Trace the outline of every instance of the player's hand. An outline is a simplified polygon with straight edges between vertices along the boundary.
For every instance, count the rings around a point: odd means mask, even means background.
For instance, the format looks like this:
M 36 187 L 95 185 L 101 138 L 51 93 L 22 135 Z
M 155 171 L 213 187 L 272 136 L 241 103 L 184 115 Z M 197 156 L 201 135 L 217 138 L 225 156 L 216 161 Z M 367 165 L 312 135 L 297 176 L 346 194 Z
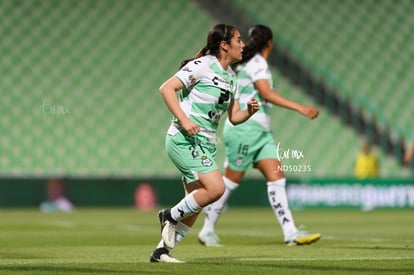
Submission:
M 184 130 L 190 135 L 195 135 L 200 131 L 200 127 L 194 122 L 188 118 L 181 120 L 180 123 Z
M 318 109 L 311 106 L 303 106 L 302 110 L 300 112 L 305 116 L 311 119 L 313 119 L 317 117 L 319 113 L 319 111 Z
M 260 107 L 259 103 L 256 99 L 252 98 L 251 98 L 247 104 L 247 109 L 250 116 L 257 112 L 258 111 Z

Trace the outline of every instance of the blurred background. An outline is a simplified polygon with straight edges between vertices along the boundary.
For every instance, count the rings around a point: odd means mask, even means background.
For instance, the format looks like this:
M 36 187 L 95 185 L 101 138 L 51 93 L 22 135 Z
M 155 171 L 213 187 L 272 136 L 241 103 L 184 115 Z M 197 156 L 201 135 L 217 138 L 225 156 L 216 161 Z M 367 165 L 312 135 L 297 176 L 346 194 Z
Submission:
M 160 84 L 176 72 L 181 61 L 192 56 L 205 44 L 208 31 L 217 23 L 236 25 L 247 43 L 247 29 L 254 24 L 270 25 L 274 33 L 274 49 L 270 61 L 276 90 L 285 97 L 306 104 L 317 106 L 321 110 L 318 119 L 311 121 L 291 111 L 275 107 L 272 111 L 272 127 L 277 141 L 284 152 L 289 195 L 293 205 L 300 207 L 331 206 L 362 207 L 414 207 L 414 186 L 413 161 L 403 164 L 403 156 L 414 138 L 414 93 L 414 47 L 414 2 L 410 0 L 289 0 L 230 0 L 226 1 L 190 0 L 0 0 L 0 207 L 37 206 L 43 201 L 50 200 L 50 181 L 61 183 L 60 192 L 77 206 L 139 205 L 141 198 L 152 198 L 149 206 L 174 204 L 183 195 L 179 173 L 168 158 L 164 148 L 164 137 L 172 116 L 165 106 L 158 92 Z M 231 201 L 235 205 L 267 205 L 264 180 L 254 169 L 250 169 L 244 184 Z M 356 162 L 364 144 L 368 144 L 379 163 L 378 174 L 366 178 L 356 175 Z M 224 159 L 224 147 L 219 138 L 217 162 L 222 165 Z M 296 157 L 291 152 L 301 152 L 301 158 Z

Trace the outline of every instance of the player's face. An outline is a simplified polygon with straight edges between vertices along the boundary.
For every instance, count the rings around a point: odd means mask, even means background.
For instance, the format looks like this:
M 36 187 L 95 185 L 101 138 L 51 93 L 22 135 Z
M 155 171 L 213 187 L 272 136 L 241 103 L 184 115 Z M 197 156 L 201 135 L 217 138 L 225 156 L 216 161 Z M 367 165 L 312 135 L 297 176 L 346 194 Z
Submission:
M 269 50 L 272 51 L 273 45 L 273 41 L 271 40 L 269 40 L 268 43 Z
M 234 34 L 230 41 L 230 45 L 228 49 L 228 56 L 231 61 L 230 65 L 231 64 L 238 62 L 242 60 L 242 55 L 243 49 L 245 46 L 245 45 L 241 39 L 241 36 L 238 30 L 235 30 Z

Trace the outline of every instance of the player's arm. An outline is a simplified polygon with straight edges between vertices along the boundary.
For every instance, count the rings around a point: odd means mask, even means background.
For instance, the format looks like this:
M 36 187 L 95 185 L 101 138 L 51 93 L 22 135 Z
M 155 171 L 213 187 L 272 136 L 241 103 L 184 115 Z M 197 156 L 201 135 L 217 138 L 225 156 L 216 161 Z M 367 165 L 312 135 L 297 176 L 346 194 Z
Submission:
M 176 92 L 184 88 L 183 84 L 177 77 L 173 76 L 162 84 L 159 89 L 164 101 L 168 108 L 171 112 L 178 120 L 180 124 L 188 134 L 193 135 L 197 134 L 200 130 L 199 126 L 196 123 L 189 119 L 182 109 L 180 105 L 177 97 Z
M 247 105 L 247 109 L 243 110 L 240 109 L 239 100 L 231 100 L 230 103 L 228 110 L 228 117 L 230 121 L 233 125 L 236 125 L 241 123 L 245 121 L 256 112 L 259 110 L 259 103 L 253 98 L 251 98 L 248 103 Z
M 273 90 L 270 85 L 268 81 L 269 80 L 262 79 L 255 81 L 254 85 L 260 94 L 265 100 L 281 107 L 296 111 L 305 116 L 311 119 L 313 119 L 317 117 L 319 113 L 318 109 L 311 106 L 306 106 L 290 100 L 282 96 L 278 93 Z

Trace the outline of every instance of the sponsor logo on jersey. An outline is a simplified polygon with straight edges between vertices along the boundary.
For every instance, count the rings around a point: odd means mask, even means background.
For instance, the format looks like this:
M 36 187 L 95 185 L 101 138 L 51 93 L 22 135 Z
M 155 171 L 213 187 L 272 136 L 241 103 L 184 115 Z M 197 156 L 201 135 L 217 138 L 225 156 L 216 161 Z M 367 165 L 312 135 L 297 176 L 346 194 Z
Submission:
M 202 156 L 201 158 L 201 162 L 203 166 L 210 167 L 214 164 L 213 163 L 207 156 Z
M 220 84 L 218 83 L 227 84 L 228 86 L 229 82 L 220 78 L 216 76 L 212 79 L 213 84 L 218 86 Z M 231 83 L 230 85 L 232 85 Z
M 196 80 L 197 79 L 193 76 L 195 75 L 190 75 L 189 78 L 190 83 L 193 84 Z
M 230 86 L 231 91 L 233 88 L 234 83 L 233 80 L 230 80 L 230 84 L 229 82 Z
M 243 165 L 243 161 L 241 157 L 238 157 L 235 162 L 235 165 L 239 167 Z

